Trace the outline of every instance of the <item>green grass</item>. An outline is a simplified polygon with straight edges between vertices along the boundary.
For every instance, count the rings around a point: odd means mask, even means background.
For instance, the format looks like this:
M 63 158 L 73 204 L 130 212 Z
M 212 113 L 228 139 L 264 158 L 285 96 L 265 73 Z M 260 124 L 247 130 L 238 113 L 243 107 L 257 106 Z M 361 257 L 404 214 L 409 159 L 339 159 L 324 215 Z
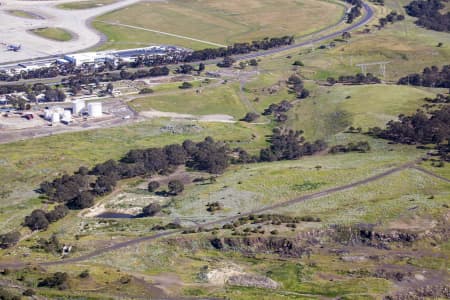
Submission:
M 69 41 L 73 39 L 73 35 L 68 31 L 64 29 L 55 27 L 46 27 L 42 28 L 32 29 L 31 32 L 42 37 L 53 40 L 58 41 L 64 42 L 65 41 Z
M 115 3 L 118 0 L 93 0 L 91 1 L 87 0 L 89 1 L 84 1 L 70 2 L 58 5 L 57 6 L 58 8 L 63 9 L 73 10 L 86 9 L 98 7 Z
M 318 87 L 312 91 L 313 97 L 301 101 L 289 114 L 290 118 L 288 122 L 290 126 L 305 131 L 305 136 L 311 139 L 324 138 L 329 138 L 340 132 L 344 131 L 350 126 L 356 127 L 361 127 L 364 131 L 371 127 L 378 126 L 384 128 L 387 122 L 391 120 L 397 119 L 399 114 L 410 114 L 416 111 L 421 105 L 425 103 L 424 98 L 435 96 L 431 93 L 414 87 L 390 85 L 363 85 L 361 86 L 350 86 Z
M 229 84 L 212 89 L 207 88 L 200 93 L 193 89 L 175 94 L 165 95 L 153 95 L 143 98 L 139 98 L 130 102 L 131 106 L 138 111 L 144 111 L 153 109 L 168 112 L 173 112 L 198 115 L 217 114 L 228 114 L 238 119 L 244 116 L 246 112 L 246 108 L 242 103 L 238 94 L 238 86 L 235 84 Z
M 141 3 L 102 16 L 96 19 L 102 21 L 111 21 L 180 35 L 226 45 L 236 42 L 244 42 L 271 36 L 294 35 L 299 36 L 313 32 L 337 22 L 344 12 L 342 4 L 334 2 L 303 0 L 281 2 L 272 0 L 253 0 L 244 2 L 235 0 L 225 2 L 216 0 L 187 1 L 177 0 L 166 3 Z M 150 43 L 176 44 L 181 46 L 197 48 L 206 46 L 183 39 L 176 39 L 168 36 L 116 26 L 105 26 L 97 21 L 95 25 L 99 30 L 103 30 L 109 39 L 108 47 L 122 46 L 122 43 L 135 43 L 136 41 Z M 139 40 L 134 36 L 140 36 Z M 320 18 L 315 17 L 320 14 Z
M 9 10 L 8 13 L 15 16 L 23 18 L 32 19 L 39 19 L 41 18 L 37 15 L 26 11 L 20 10 Z
M 1 220 L 7 222 L 9 226 L 18 225 L 23 218 L 11 218 L 13 212 L 21 215 L 31 210 L 32 206 L 23 207 L 27 200 L 37 196 L 33 192 L 43 180 L 50 180 L 64 173 L 70 173 L 82 166 L 91 166 L 109 159 L 117 159 L 124 155 L 129 149 L 143 148 L 181 142 L 186 139 L 198 140 L 210 135 L 216 139 L 231 141 L 231 146 L 247 146 L 250 150 L 260 148 L 265 144 L 264 135 L 268 132 L 262 127 L 255 127 L 245 124 L 223 124 L 201 123 L 197 124 L 200 130 L 191 130 L 187 127 L 184 133 L 176 134 L 166 133 L 160 130 L 163 126 L 170 125 L 181 128 L 193 122 L 171 122 L 167 120 L 156 120 L 158 121 L 143 122 L 125 127 L 69 133 L 7 144 L 0 145 L 0 174 L 8 174 L 0 183 L 1 196 L 0 205 L 5 213 L 1 215 Z M 256 137 L 251 136 L 256 133 Z

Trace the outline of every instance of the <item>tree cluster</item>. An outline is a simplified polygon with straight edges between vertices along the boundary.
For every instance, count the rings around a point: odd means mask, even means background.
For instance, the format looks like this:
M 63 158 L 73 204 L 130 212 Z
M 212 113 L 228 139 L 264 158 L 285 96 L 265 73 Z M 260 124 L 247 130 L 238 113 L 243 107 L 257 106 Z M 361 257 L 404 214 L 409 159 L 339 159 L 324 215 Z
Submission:
M 33 210 L 31 214 L 25 217 L 24 225 L 28 227 L 32 230 L 45 230 L 48 228 L 49 224 L 57 221 L 62 218 L 66 216 L 68 212 L 68 208 L 63 204 L 55 207 L 52 211 L 46 212 L 40 209 Z
M 347 85 L 368 84 L 377 84 L 381 82 L 381 80 L 372 74 L 371 73 L 367 73 L 367 75 L 361 74 L 363 73 L 359 73 L 355 75 L 338 76 L 340 77 L 336 80 L 336 79 L 330 76 L 327 80 L 328 83 L 332 85 L 336 83 L 349 84 Z
M 303 99 L 308 97 L 310 93 L 305 87 L 304 89 L 304 84 L 300 77 L 294 74 L 295 75 L 292 75 L 288 78 L 287 83 L 292 93 L 295 93 L 298 99 Z
M 271 146 L 260 151 L 260 161 L 265 161 L 294 160 L 306 155 L 311 155 L 322 150 L 326 149 L 326 144 L 323 140 L 318 140 L 313 143 L 306 142 L 301 131 L 287 130 L 283 130 L 276 128 L 272 131 L 272 135 L 267 139 Z
M 443 14 L 439 11 L 444 8 L 443 0 L 415 0 L 408 4 L 405 8 L 408 15 L 418 18 L 415 23 L 419 26 L 425 27 L 425 28 L 437 31 L 450 32 L 450 12 L 445 13 L 447 14 Z
M 273 115 L 276 121 L 281 123 L 286 121 L 288 117 L 286 113 L 294 106 L 287 100 L 282 100 L 281 102 L 277 104 L 273 103 L 274 104 L 269 105 L 269 107 L 264 110 L 263 115 L 267 116 L 269 115 Z
M 187 56 L 184 60 L 184 62 L 188 62 L 201 61 L 219 58 L 226 57 L 233 55 L 244 54 L 252 52 L 271 49 L 292 44 L 294 41 L 294 36 L 284 36 L 282 37 L 266 38 L 261 40 L 253 41 L 249 43 L 236 43 L 233 45 L 228 47 L 214 48 L 209 48 L 201 50 L 194 51 Z
M 342 153 L 354 152 L 365 153 L 371 150 L 369 143 L 366 141 L 359 141 L 361 142 L 353 143 L 349 143 L 346 145 L 336 145 L 332 147 L 331 147 L 329 152 L 333 154 Z
M 346 22 L 349 24 L 353 23 L 354 20 L 360 16 L 361 16 L 362 1 L 360 0 L 344 0 L 344 2 L 346 2 L 352 5 L 353 5 L 350 10 L 346 15 Z
M 63 272 L 56 272 L 50 276 L 43 279 L 43 280 L 38 283 L 38 287 L 41 287 L 56 288 L 60 290 L 64 290 L 68 288 L 68 281 L 69 277 L 67 273 Z
M 425 101 L 432 103 L 438 103 L 442 104 L 446 103 L 450 103 L 450 95 L 444 96 L 446 95 L 440 94 L 439 94 L 434 98 L 425 98 Z
M 443 88 L 450 88 L 450 65 L 445 65 L 440 69 L 436 66 L 429 67 L 425 68 L 421 74 L 411 74 L 399 79 L 398 84 L 403 85 L 409 85 L 430 87 Z
M 389 23 L 393 24 L 394 23 L 399 21 L 403 21 L 405 18 L 405 16 L 401 14 L 399 14 L 395 11 L 391 11 L 386 17 L 382 18 L 379 19 L 379 23 L 378 28 L 380 29 L 382 28 Z
M 422 111 L 418 111 L 411 116 L 400 115 L 398 121 L 391 121 L 387 123 L 387 128 L 383 130 L 377 127 L 370 130 L 372 134 L 378 137 L 394 141 L 399 143 L 410 144 L 414 144 L 418 143 L 423 144 L 448 145 L 450 138 L 450 106 L 445 106 L 432 112 L 428 115 Z M 445 152 L 449 149 L 444 146 L 440 149 Z

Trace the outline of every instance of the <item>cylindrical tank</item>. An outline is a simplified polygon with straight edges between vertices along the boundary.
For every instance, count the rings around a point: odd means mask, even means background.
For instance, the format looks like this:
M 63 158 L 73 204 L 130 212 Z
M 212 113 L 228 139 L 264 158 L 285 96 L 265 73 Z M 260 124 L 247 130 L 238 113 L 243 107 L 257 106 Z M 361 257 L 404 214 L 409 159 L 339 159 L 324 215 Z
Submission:
M 88 103 L 88 112 L 89 116 L 94 117 L 101 117 L 102 115 L 102 103 L 98 102 L 91 102 L 93 103 Z
M 78 115 L 85 107 L 85 102 L 80 100 L 76 100 L 78 101 L 73 102 L 72 108 L 72 112 L 74 115 Z
M 71 111 L 69 110 L 64 110 L 64 112 L 62 116 L 62 121 L 66 123 L 70 123 L 71 122 L 72 114 L 71 116 Z
M 59 123 L 60 121 L 60 114 L 58 112 L 54 112 L 52 115 L 51 119 L 52 123 Z
M 52 116 L 52 112 L 48 109 L 45 109 L 44 112 L 44 119 L 47 120 L 51 120 Z

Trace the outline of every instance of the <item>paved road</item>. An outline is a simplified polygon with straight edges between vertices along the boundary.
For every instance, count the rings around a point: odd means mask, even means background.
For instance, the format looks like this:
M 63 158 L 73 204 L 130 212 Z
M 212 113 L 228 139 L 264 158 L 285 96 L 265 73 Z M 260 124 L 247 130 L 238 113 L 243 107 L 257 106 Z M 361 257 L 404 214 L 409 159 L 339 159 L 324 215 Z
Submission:
M 413 161 L 399 166 L 361 180 L 348 184 L 307 195 L 299 197 L 255 210 L 240 214 L 201 224 L 204 228 L 223 224 L 251 214 L 258 214 L 270 212 L 276 209 L 327 196 L 340 192 L 352 189 L 359 186 L 365 185 L 393 174 L 411 168 L 416 168 L 417 161 Z M 66 264 L 77 263 L 88 260 L 97 256 L 110 252 L 145 242 L 153 241 L 161 238 L 170 236 L 181 233 L 182 230 L 189 229 L 195 229 L 200 226 L 193 226 L 191 227 L 177 230 L 161 232 L 148 236 L 133 239 L 115 244 L 107 247 L 101 248 L 87 254 L 77 257 L 62 260 L 43 262 L 38 264 L 42 266 L 52 266 Z M 0 268 L 20 268 L 25 266 L 27 264 L 19 262 L 20 263 L 0 263 Z M 418 171 L 423 171 L 419 167 Z M 427 174 L 432 173 L 427 170 Z

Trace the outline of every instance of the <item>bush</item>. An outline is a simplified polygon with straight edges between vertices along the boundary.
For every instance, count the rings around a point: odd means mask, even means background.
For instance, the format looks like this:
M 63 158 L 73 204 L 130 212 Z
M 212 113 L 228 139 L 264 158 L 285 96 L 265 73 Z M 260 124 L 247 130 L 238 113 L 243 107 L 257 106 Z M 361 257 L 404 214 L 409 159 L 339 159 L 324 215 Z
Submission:
M 174 195 L 176 195 L 180 193 L 184 190 L 184 184 L 179 180 L 171 180 L 170 182 L 169 180 L 168 186 L 169 192 Z
M 162 210 L 160 204 L 156 203 L 152 203 L 147 206 L 143 208 L 143 215 L 146 216 L 153 216 Z
M 150 181 L 148 185 L 148 191 L 151 192 L 155 192 L 160 186 L 159 182 L 155 181 Z
M 89 270 L 85 270 L 83 271 L 79 274 L 80 279 L 81 278 L 88 278 L 90 275 Z
M 296 61 L 292 64 L 295 66 L 304 66 L 303 62 L 296 60 L 298 61 Z
M 25 290 L 22 294 L 23 296 L 27 296 L 30 297 L 34 295 L 35 295 L 35 291 L 32 289 L 29 289 Z
M 0 235 L 0 248 L 5 249 L 14 246 L 20 239 L 20 233 L 17 231 L 13 231 L 2 235 Z
M 139 93 L 140 94 L 150 94 L 154 92 L 153 89 L 149 88 L 144 88 L 140 90 Z
M 38 283 L 38 287 L 59 288 L 57 289 L 63 290 L 68 288 L 68 282 L 67 284 L 68 278 L 68 274 L 64 272 L 57 272 L 50 276 L 44 279 Z
M 260 116 L 259 114 L 253 112 L 249 112 L 240 120 L 247 122 L 252 122 L 257 120 Z
M 193 87 L 193 85 L 191 83 L 187 82 L 183 82 L 181 86 L 178 87 L 181 89 L 189 89 Z

